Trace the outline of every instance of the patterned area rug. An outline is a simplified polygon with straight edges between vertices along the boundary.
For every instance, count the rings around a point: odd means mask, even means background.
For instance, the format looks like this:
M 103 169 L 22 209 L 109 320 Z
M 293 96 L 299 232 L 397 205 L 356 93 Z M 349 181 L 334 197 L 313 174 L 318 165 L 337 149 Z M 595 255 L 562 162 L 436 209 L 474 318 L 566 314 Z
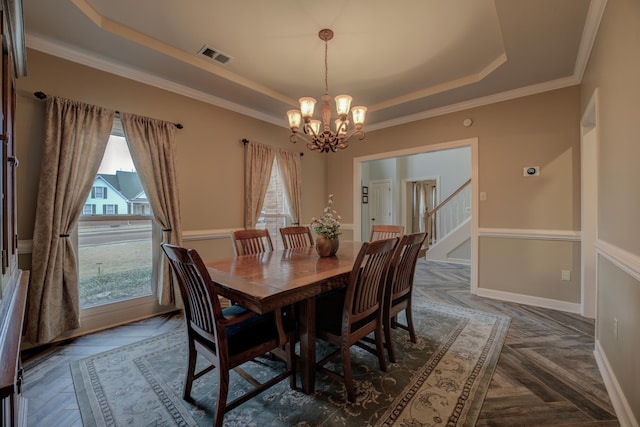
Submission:
M 343 385 L 321 374 L 317 375 L 315 394 L 309 395 L 290 389 L 287 379 L 225 415 L 225 426 L 443 426 L 471 426 L 475 424 L 502 347 L 510 319 L 491 314 L 432 302 L 420 297 L 414 299 L 414 318 L 418 340 L 415 345 L 409 341 L 407 332 L 400 329 L 393 331 L 398 363 L 389 364 L 387 373 L 379 371 L 376 357 L 356 347 L 351 350 L 358 401 L 348 403 Z M 73 363 L 71 367 L 74 384 L 84 426 L 211 426 L 215 397 L 215 370 L 195 382 L 192 395 L 197 403 L 193 405 L 182 400 L 181 395 L 186 363 L 186 345 L 183 331 L 170 333 L 96 355 Z M 242 368 L 258 378 L 267 377 L 282 367 L 278 361 L 261 359 L 256 363 L 245 364 Z M 231 373 L 230 398 L 244 392 L 247 384 L 238 374 Z M 328 350 L 319 345 L 319 353 Z

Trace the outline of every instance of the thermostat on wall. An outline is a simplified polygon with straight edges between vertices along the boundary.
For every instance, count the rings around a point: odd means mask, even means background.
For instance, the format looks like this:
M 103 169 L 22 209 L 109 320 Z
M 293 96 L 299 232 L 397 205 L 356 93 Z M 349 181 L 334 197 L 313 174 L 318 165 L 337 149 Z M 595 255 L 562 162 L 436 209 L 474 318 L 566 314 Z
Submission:
M 538 166 L 532 166 L 530 167 L 524 167 L 523 171 L 523 175 L 526 176 L 536 176 L 540 175 L 540 167 Z

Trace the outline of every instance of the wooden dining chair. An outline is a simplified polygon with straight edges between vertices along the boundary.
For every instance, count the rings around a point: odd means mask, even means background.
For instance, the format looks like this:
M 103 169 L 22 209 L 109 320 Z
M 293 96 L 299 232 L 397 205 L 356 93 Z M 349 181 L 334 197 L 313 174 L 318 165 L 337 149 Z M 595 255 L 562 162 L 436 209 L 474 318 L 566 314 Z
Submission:
M 284 322 L 279 310 L 262 315 L 257 314 L 239 305 L 222 309 L 217 296 L 216 287 L 198 253 L 194 250 L 165 243 L 161 245 L 177 281 L 184 304 L 184 309 L 188 339 L 188 361 L 183 393 L 184 400 L 192 401 L 191 392 L 193 381 L 215 368 L 219 376 L 217 399 L 214 416 L 214 426 L 222 426 L 224 414 L 250 399 L 266 389 L 289 377 L 291 387 L 295 389 L 295 378 L 294 325 Z M 253 389 L 227 404 L 230 370 L 282 346 L 287 349 L 286 368 L 283 372 L 262 383 L 253 378 L 247 380 L 253 385 Z M 198 354 L 204 356 L 211 365 L 196 372 L 196 361 Z
M 309 227 L 301 226 L 290 226 L 288 227 L 283 227 L 279 229 L 285 249 L 310 246 L 314 246 L 314 241 Z
M 316 369 L 344 383 L 349 401 L 354 402 L 356 397 L 352 374 L 350 347 L 355 344 L 378 356 L 380 370 L 387 371 L 384 350 L 382 318 L 383 312 L 383 301 L 386 280 L 390 264 L 398 238 L 363 243 L 353 266 L 346 288 L 322 294 L 317 297 L 316 336 L 338 348 L 316 364 Z M 342 360 L 342 374 L 324 367 L 327 363 L 340 355 Z M 373 331 L 375 338 L 375 348 L 361 340 Z
M 234 251 L 235 255 L 247 255 L 273 251 L 273 245 L 269 231 L 265 229 L 249 229 L 234 231 L 232 235 L 234 246 Z
M 391 328 L 399 327 L 408 331 L 412 343 L 416 343 L 416 337 L 412 315 L 412 292 L 416 265 L 420 250 L 428 233 L 418 232 L 402 236 L 396 248 L 387 277 L 387 281 L 383 314 L 385 341 L 390 362 L 394 363 L 396 361 L 391 334 Z M 397 316 L 401 311 L 405 311 L 407 326 L 397 322 Z
M 371 230 L 369 241 L 371 241 L 396 237 L 400 238 L 404 233 L 404 227 L 397 225 L 372 225 Z

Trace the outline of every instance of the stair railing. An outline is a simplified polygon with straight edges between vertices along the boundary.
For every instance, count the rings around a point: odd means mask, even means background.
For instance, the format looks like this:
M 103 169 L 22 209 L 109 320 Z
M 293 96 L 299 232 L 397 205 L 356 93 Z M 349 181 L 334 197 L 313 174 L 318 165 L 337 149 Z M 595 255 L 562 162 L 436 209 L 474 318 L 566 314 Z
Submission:
M 426 209 L 424 217 L 425 230 L 429 233 L 428 240 L 430 246 L 445 238 L 453 230 L 471 216 L 471 179 L 469 179 L 459 187 L 440 203 L 430 211 Z

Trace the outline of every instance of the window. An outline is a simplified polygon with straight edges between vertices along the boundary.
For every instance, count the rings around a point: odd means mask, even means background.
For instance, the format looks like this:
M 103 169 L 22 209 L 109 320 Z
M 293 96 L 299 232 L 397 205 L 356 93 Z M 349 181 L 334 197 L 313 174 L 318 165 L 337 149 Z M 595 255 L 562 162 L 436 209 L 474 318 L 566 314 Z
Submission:
M 103 215 L 117 215 L 118 213 L 118 206 L 113 204 L 106 204 L 104 205 L 103 206 Z
M 284 184 L 282 181 L 280 170 L 277 159 L 274 159 L 269 185 L 266 193 L 261 212 L 256 228 L 268 229 L 271 235 L 275 249 L 279 249 L 283 248 L 281 237 L 279 231 L 280 228 L 291 224 L 291 218 L 288 212 L 287 202 L 285 194 Z
M 92 190 L 92 195 L 91 197 L 95 199 L 106 199 L 107 197 L 107 188 L 105 187 L 93 187 Z
M 96 213 L 96 205 L 94 204 L 85 204 L 83 208 L 82 216 L 83 215 L 95 215 Z
M 149 205 L 131 158 L 125 138 L 116 130 L 110 138 L 100 167 L 90 194 L 85 205 L 77 227 L 78 243 L 78 259 L 80 306 L 84 313 L 109 306 L 115 311 L 118 304 L 130 303 L 134 300 L 148 299 L 150 304 L 155 304 L 153 268 L 154 254 L 153 247 L 159 245 L 159 233 L 154 224 Z M 117 119 L 114 130 L 120 123 Z

